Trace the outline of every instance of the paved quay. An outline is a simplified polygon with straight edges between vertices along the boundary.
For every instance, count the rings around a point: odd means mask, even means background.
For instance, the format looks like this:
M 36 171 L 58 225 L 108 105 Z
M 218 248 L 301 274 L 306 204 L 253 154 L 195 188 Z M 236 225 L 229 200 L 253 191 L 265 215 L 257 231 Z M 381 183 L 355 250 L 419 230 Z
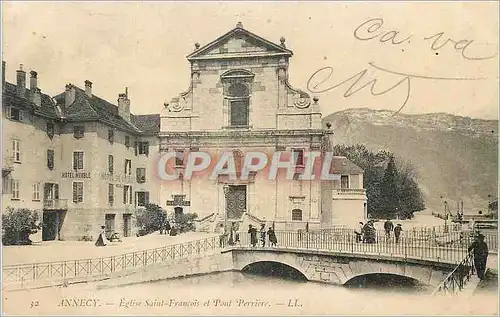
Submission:
M 122 242 L 115 242 L 104 247 L 95 247 L 94 241 L 90 242 L 76 241 L 53 241 L 37 243 L 29 246 L 2 246 L 2 266 L 18 264 L 37 263 L 44 262 L 74 260 L 86 259 L 104 257 L 118 255 L 126 253 L 146 250 L 207 238 L 216 235 L 202 232 L 189 232 L 174 236 L 160 235 L 158 231 L 149 235 L 138 237 L 132 237 L 122 238 Z

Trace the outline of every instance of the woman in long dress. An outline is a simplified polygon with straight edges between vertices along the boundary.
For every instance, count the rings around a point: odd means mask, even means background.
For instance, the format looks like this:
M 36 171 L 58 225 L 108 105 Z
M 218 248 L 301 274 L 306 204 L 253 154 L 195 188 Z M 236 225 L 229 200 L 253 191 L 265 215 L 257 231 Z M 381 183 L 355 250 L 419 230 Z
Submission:
M 98 238 L 95 244 L 95 246 L 106 246 L 105 241 L 105 233 L 104 228 L 105 230 L 105 226 L 101 226 L 101 230 L 99 234 Z

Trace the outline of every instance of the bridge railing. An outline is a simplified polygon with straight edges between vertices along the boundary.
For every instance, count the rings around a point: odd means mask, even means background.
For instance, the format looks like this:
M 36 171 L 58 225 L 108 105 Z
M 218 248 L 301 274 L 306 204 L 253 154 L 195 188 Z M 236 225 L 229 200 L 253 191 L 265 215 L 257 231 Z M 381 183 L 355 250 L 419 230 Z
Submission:
M 321 250 L 349 253 L 360 253 L 407 257 L 422 259 L 429 259 L 446 262 L 458 263 L 464 259 L 468 252 L 467 249 L 473 240 L 472 236 L 463 232 L 445 233 L 435 233 L 430 236 L 426 233 L 406 233 L 402 235 L 397 239 L 394 235 L 386 236 L 384 232 L 377 231 L 369 238 L 364 239 L 357 234 L 355 230 L 349 229 L 337 229 L 313 231 L 309 232 L 301 231 L 276 231 L 277 246 L 281 248 L 295 248 Z M 250 246 L 250 236 L 246 233 L 240 233 L 240 240 L 235 246 Z M 258 233 L 256 247 L 263 246 L 260 237 L 260 233 Z M 269 246 L 269 238 L 266 233 L 265 242 L 265 246 Z
M 461 291 L 474 273 L 475 270 L 473 258 L 473 250 L 467 254 L 467 255 L 447 277 L 440 284 L 433 292 L 432 295 L 443 294 L 448 294 L 452 295 L 457 293 Z
M 69 279 L 96 276 L 129 270 L 129 269 L 142 267 L 153 264 L 213 251 L 221 247 L 220 240 L 217 236 L 184 243 L 166 246 L 159 248 L 137 251 L 114 256 L 86 259 L 12 265 L 7 265 L 2 267 L 2 279 L 4 283 L 25 283 L 44 280 L 61 280 L 65 281 Z

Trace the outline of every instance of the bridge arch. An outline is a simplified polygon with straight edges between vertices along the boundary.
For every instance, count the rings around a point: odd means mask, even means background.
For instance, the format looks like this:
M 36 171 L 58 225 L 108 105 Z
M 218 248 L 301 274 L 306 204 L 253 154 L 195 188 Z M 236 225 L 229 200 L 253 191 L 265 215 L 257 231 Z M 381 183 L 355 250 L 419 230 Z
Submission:
M 241 267 L 241 272 L 253 273 L 261 275 L 274 276 L 290 279 L 307 281 L 308 279 L 304 272 L 300 268 L 278 261 L 268 261 L 257 261 L 250 263 L 246 264 L 242 269 Z
M 360 274 L 352 276 L 343 283 L 343 286 L 347 287 L 366 286 L 376 286 L 399 287 L 423 287 L 428 285 L 417 278 L 401 274 L 391 273 L 386 273 L 379 272 L 373 273 Z

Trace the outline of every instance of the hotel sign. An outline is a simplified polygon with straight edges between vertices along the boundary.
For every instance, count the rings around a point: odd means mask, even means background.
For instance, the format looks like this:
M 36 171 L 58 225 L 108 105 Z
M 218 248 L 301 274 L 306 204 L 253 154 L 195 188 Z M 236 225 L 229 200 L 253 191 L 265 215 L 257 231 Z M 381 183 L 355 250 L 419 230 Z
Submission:
M 110 173 L 101 173 L 101 179 L 104 180 L 112 182 L 123 183 L 128 183 L 132 182 L 132 177 L 131 175 Z
M 61 178 L 77 179 L 90 179 L 91 177 L 91 173 L 89 172 L 76 172 L 70 171 L 72 172 L 62 172 Z

